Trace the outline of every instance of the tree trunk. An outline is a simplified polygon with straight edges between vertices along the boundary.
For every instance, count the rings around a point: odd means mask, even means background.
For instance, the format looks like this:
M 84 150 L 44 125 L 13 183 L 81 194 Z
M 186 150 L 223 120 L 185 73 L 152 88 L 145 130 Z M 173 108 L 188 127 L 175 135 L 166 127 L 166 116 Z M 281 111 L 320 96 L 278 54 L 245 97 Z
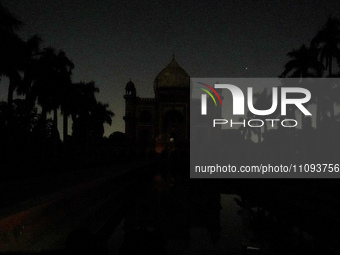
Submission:
M 10 110 L 13 109 L 13 96 L 15 87 L 15 83 L 13 78 L 10 78 L 8 90 L 7 103 L 8 106 Z
M 63 139 L 64 145 L 67 141 L 68 137 L 68 114 L 66 110 L 64 110 L 63 119 Z
M 46 107 L 41 106 L 43 107 L 42 108 L 41 115 L 39 120 L 40 124 L 39 131 L 40 148 L 40 160 L 42 164 L 43 162 L 44 164 L 47 153 L 46 148 L 46 144 L 47 130 L 46 126 L 47 122 L 47 112 Z
M 56 106 L 53 111 L 54 116 L 53 119 L 52 137 L 53 141 L 53 159 L 56 160 L 58 148 L 58 142 L 59 138 L 58 133 L 58 109 Z
M 262 141 L 262 133 L 261 128 L 259 128 L 258 135 L 258 143 L 261 143 Z
M 57 131 L 58 129 L 58 113 L 57 108 L 56 106 L 53 110 L 54 117 L 53 118 L 53 129 L 54 127 Z

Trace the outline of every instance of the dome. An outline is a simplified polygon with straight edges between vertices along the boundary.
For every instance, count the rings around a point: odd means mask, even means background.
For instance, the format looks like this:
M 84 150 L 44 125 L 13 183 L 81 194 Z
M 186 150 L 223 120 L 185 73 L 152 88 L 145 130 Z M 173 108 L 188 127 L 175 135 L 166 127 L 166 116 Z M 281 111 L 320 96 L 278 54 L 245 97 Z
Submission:
M 173 57 L 172 61 L 158 74 L 154 82 L 154 87 L 155 91 L 160 88 L 189 88 L 190 86 L 190 77 L 186 71 L 179 65 L 175 59 L 175 57 Z

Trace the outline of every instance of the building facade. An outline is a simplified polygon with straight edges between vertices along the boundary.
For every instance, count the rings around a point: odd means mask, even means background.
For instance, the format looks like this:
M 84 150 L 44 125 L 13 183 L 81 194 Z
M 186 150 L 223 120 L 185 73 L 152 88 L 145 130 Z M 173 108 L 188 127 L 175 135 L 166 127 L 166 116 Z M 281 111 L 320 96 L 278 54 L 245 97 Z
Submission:
M 190 91 L 190 77 L 186 71 L 179 65 L 174 56 L 171 61 L 156 77 L 153 84 L 155 96 L 154 98 L 142 98 L 138 97 L 135 85 L 131 80 L 126 84 L 124 97 L 126 106 L 124 119 L 125 123 L 125 133 L 132 143 L 144 146 L 153 146 L 160 143 L 166 146 L 174 145 L 177 147 L 188 147 L 190 134 L 189 135 Z

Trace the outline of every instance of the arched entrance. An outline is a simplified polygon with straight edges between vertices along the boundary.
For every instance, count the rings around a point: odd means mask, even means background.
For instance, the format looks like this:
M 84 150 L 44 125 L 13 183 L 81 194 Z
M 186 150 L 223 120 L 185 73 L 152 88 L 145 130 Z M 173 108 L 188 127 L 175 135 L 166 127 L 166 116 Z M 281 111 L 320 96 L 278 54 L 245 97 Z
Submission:
M 183 136 L 183 135 L 185 128 L 185 119 L 183 115 L 180 111 L 173 109 L 175 110 L 169 110 L 169 111 L 165 113 L 164 117 L 163 126 L 163 132 L 169 140 L 169 141 L 174 142 L 180 140 Z

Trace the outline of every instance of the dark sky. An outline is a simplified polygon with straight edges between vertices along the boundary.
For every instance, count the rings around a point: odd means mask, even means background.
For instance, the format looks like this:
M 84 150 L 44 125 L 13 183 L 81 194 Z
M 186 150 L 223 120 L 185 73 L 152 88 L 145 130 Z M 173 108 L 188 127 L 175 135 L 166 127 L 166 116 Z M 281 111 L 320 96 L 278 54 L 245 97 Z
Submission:
M 283 66 L 287 60 L 286 53 L 309 42 L 325 22 L 329 14 L 339 17 L 340 1 L 336 0 L 322 1 L 284 0 L 244 1 L 240 0 L 230 1 L 215 0 L 205 1 L 181 1 L 177 0 L 159 1 L 57 0 L 1 0 L 8 9 L 24 22 L 20 35 L 25 39 L 37 33 L 41 35 L 44 41 L 43 45 L 65 50 L 75 65 L 73 81 L 95 81 L 100 90 L 97 98 L 104 103 L 108 103 L 115 114 L 112 127 L 106 127 L 106 137 L 115 130 L 124 131 L 124 102 L 123 98 L 125 84 L 131 79 L 135 83 L 138 95 L 142 97 L 153 97 L 153 82 L 155 77 L 170 61 L 174 52 L 180 65 L 193 77 L 277 77 L 283 70 Z M 0 99 L 6 99 L 7 87 L 0 86 Z

